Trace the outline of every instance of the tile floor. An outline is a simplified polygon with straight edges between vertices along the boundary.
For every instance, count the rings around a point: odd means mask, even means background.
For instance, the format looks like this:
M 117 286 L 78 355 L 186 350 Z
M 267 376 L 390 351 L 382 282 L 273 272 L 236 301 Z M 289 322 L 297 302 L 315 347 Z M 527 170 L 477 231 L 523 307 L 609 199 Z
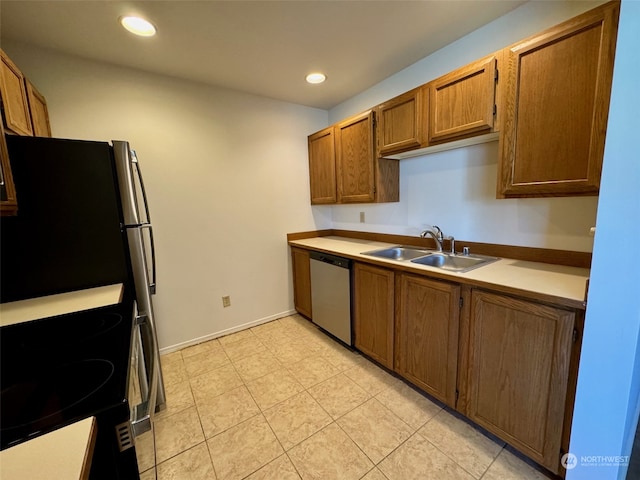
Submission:
M 158 480 L 244 479 L 401 480 L 473 480 L 545 479 L 545 476 L 506 450 L 503 443 L 498 444 L 363 357 L 346 349 L 300 316 L 294 315 L 163 356 L 162 362 L 167 394 L 167 408 L 155 418 Z M 152 478 L 153 470 L 147 470 L 141 480 Z

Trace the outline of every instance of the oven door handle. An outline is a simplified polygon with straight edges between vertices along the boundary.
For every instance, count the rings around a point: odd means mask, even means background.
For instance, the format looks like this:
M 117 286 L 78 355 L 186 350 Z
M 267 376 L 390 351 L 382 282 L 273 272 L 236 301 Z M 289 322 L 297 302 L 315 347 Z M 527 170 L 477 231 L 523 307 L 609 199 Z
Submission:
M 136 327 L 141 330 L 144 328 L 149 330 L 148 338 L 152 340 L 151 351 L 151 364 L 148 371 L 152 373 L 146 389 L 142 388 L 147 393 L 141 403 L 134 407 L 133 415 L 131 421 L 133 432 L 136 437 L 152 429 L 152 418 L 155 407 L 158 383 L 159 359 L 157 355 L 157 351 L 156 338 L 153 324 L 145 313 L 135 316 Z M 141 357 L 144 358 L 144 353 L 141 351 Z M 146 379 L 146 375 L 142 378 Z

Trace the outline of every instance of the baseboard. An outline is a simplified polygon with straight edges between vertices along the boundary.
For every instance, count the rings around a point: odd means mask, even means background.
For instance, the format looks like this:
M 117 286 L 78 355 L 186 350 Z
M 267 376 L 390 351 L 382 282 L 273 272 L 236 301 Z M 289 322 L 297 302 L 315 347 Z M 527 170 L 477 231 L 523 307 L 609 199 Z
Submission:
M 170 353 L 217 338 L 228 335 L 253 327 L 281 318 L 289 316 L 297 313 L 295 309 L 293 309 L 275 314 L 250 322 L 223 330 L 187 341 L 160 349 L 160 353 L 161 355 Z

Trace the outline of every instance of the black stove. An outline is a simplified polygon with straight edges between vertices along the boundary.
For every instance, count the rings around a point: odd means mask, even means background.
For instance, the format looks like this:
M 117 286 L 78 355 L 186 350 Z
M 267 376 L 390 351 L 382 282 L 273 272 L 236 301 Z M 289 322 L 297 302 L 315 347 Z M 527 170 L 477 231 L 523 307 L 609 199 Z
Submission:
M 4 449 L 90 416 L 97 416 L 98 434 L 91 478 L 137 478 L 137 466 L 123 466 L 120 472 L 112 472 L 113 466 L 119 462 L 130 463 L 135 461 L 135 452 L 121 454 L 118 450 L 114 426 L 128 421 L 130 413 L 127 399 L 129 380 L 129 363 L 131 347 L 133 301 L 129 299 L 117 305 L 8 326 L 0 328 L 0 386 L 0 448 Z

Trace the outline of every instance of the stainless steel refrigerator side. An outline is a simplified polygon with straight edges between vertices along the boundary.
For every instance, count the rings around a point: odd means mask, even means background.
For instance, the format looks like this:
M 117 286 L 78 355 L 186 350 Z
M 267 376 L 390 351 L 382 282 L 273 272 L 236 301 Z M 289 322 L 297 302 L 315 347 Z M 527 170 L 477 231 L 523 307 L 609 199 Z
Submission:
M 121 195 L 126 231 L 130 254 L 139 316 L 145 316 L 149 328 L 142 329 L 141 334 L 146 365 L 152 365 L 156 368 L 157 379 L 156 411 L 163 409 L 166 403 L 166 398 L 157 339 L 156 326 L 151 297 L 151 288 L 142 231 L 151 226 L 147 223 L 140 223 L 141 220 L 135 188 L 132 159 L 128 142 L 113 141 L 113 146 L 116 168 Z

